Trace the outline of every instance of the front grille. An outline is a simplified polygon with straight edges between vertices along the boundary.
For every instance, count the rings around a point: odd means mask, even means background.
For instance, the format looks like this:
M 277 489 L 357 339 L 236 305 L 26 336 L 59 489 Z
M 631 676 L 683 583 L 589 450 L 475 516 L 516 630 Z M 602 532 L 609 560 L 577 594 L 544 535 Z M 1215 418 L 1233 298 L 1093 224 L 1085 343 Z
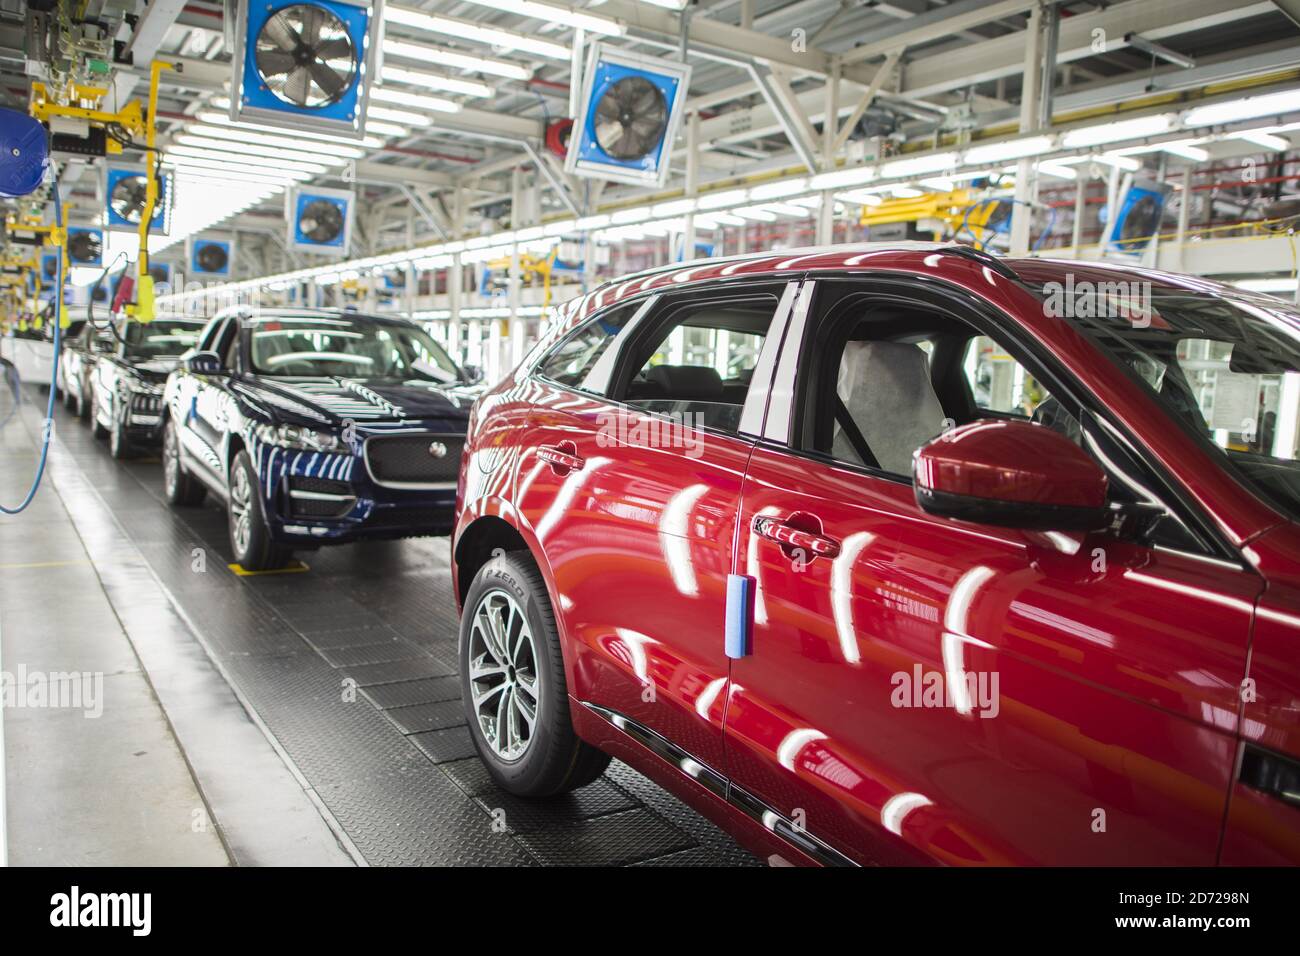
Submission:
M 162 401 L 162 395 L 147 393 L 134 393 L 131 398 L 130 408 L 133 413 L 147 414 L 157 414 L 161 411 Z
M 375 480 L 382 484 L 424 484 L 455 483 L 458 473 L 464 436 L 452 435 L 423 434 L 373 437 L 366 442 L 365 453 L 369 469 Z M 446 447 L 446 454 L 440 458 L 430 454 L 430 447 L 434 442 Z
M 347 514 L 355 505 L 356 499 L 349 484 L 345 482 L 306 476 L 291 476 L 289 480 L 289 511 L 291 516 L 297 518 L 339 518 Z M 318 494 L 329 497 L 316 497 Z
M 303 476 L 291 476 L 290 481 L 291 487 L 296 490 L 318 493 L 342 495 L 352 495 L 351 486 L 346 482 L 315 477 Z

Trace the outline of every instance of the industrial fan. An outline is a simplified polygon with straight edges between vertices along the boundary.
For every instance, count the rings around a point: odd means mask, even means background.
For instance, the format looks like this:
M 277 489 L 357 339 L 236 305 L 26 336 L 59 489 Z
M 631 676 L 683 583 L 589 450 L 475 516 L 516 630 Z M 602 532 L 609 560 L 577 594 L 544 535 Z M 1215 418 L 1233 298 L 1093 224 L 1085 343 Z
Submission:
M 376 71 L 375 56 L 380 44 L 376 35 L 382 20 L 383 0 L 312 0 L 305 2 L 244 3 L 239 6 L 233 87 L 239 92 L 231 98 L 231 117 L 303 129 L 339 132 L 362 137 L 370 81 Z
M 139 226 L 147 200 L 147 175 L 137 168 L 107 167 L 105 176 L 106 215 L 104 220 L 109 229 L 138 231 Z M 170 177 L 160 176 L 158 193 L 151 222 L 150 232 L 165 234 L 167 230 L 170 195 Z
M 338 256 L 346 255 L 349 247 L 353 215 L 354 194 L 348 191 L 313 187 L 300 187 L 291 191 L 289 198 L 289 245 L 293 250 Z
M 188 260 L 191 274 L 207 276 L 227 277 L 231 275 L 233 260 L 233 247 L 231 242 L 226 240 L 200 239 L 192 239 L 190 245 Z
M 670 154 L 680 126 L 691 68 L 684 63 L 633 54 L 594 43 L 586 68 L 581 109 L 567 151 L 566 170 L 572 174 L 642 185 L 662 186 L 668 175 Z
M 1153 182 L 1143 180 L 1131 182 L 1123 191 L 1117 204 L 1118 212 L 1108 218 L 1105 235 L 1107 251 L 1115 253 L 1138 254 L 1143 252 L 1159 229 L 1169 188 Z
M 103 266 L 103 233 L 100 229 L 80 227 L 68 227 L 67 232 L 67 251 L 69 260 L 73 266 Z

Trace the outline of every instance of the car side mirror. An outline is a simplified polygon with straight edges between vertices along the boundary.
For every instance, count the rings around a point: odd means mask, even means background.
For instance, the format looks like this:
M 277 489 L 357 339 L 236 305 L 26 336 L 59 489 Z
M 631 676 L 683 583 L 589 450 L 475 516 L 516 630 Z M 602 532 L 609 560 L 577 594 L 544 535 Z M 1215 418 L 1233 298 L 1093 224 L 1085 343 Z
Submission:
M 476 384 L 482 381 L 484 377 L 484 372 L 481 367 L 474 365 L 465 365 L 461 367 L 468 384 Z
M 206 350 L 194 352 L 184 357 L 181 362 L 184 369 L 189 373 L 201 375 L 218 375 L 227 374 L 228 370 L 223 367 L 221 360 L 215 352 Z
M 952 429 L 918 449 L 913 456 L 914 491 L 918 504 L 929 514 L 977 523 L 1037 531 L 1095 531 L 1109 526 L 1111 517 L 1107 502 L 1108 477 L 1097 463 L 1072 442 L 1048 426 L 987 418 Z

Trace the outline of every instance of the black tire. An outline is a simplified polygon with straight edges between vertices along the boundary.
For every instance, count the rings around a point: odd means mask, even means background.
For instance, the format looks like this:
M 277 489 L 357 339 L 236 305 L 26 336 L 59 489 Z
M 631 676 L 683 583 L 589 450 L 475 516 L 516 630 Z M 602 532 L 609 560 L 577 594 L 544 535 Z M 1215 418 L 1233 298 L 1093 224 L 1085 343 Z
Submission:
M 80 383 L 78 395 L 75 401 L 76 413 L 78 419 L 84 422 L 90 420 L 91 414 L 91 405 L 88 395 L 90 390 L 90 386 L 83 375 Z
M 165 499 L 174 506 L 188 506 L 201 504 L 207 492 L 205 486 L 186 471 L 180 456 L 179 436 L 174 419 L 168 418 L 164 426 L 162 451 L 163 465 L 163 487 Z
M 65 385 L 62 394 L 62 401 L 65 409 L 75 412 L 77 405 L 77 400 L 69 388 Z
M 103 439 L 109 436 L 109 430 L 100 423 L 99 418 L 98 395 L 97 391 L 92 383 L 90 387 L 90 421 L 93 437 L 97 439 Z
M 120 398 L 115 402 L 111 414 L 112 424 L 109 430 L 109 449 L 111 457 L 118 460 L 124 460 L 134 457 L 135 449 L 130 440 L 127 419 L 129 412 L 129 399 L 124 400 Z
M 283 568 L 292 556 L 292 550 L 274 543 L 270 535 L 258 490 L 257 474 L 246 451 L 240 449 L 232 462 L 228 479 L 228 527 L 231 546 L 235 561 L 247 571 L 268 571 Z M 242 512 L 235 496 L 241 480 L 247 484 L 248 496 L 243 506 L 247 510 Z M 241 516 L 247 514 L 246 534 L 241 534 L 239 527 Z
M 479 570 L 470 586 L 460 624 L 459 654 L 462 696 L 474 746 L 494 781 L 505 790 L 518 796 L 541 798 L 553 796 L 582 787 L 598 778 L 610 762 L 610 756 L 579 739 L 571 724 L 561 645 L 550 600 L 541 574 L 528 551 L 516 551 L 497 555 Z M 482 639 L 473 636 L 475 617 L 484 601 L 499 601 L 502 593 L 512 599 L 522 614 L 533 637 L 530 650 L 534 660 L 537 694 L 534 724 L 523 752 L 509 760 L 495 750 L 473 702 L 470 652 L 472 640 L 477 646 Z M 514 681 L 513 663 L 509 680 Z

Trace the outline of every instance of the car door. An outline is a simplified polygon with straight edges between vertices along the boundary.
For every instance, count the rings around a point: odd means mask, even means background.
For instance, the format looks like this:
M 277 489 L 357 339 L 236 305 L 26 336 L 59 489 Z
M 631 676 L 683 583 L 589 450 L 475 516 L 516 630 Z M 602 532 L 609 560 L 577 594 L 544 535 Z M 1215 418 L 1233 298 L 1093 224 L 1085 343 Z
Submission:
M 721 785 L 722 725 L 728 669 L 721 631 L 741 480 L 753 442 L 736 434 L 751 394 L 750 383 L 767 347 L 769 368 L 776 350 L 771 335 L 787 315 L 794 288 L 782 283 L 728 284 L 647 296 L 595 316 L 543 358 L 534 376 L 535 399 L 521 453 L 516 500 L 549 565 L 566 652 L 569 687 L 579 703 L 662 752 L 662 740 L 679 759 L 694 761 L 700 779 Z
M 935 286 L 821 281 L 805 328 L 792 321 L 774 383 L 762 440 L 749 462 L 742 498 L 737 569 L 756 589 L 748 654 L 733 663 L 725 736 L 734 800 L 776 828 L 793 828 L 802 849 L 823 862 L 991 864 L 1214 864 L 1235 747 L 1237 695 L 1260 578 L 1242 566 L 1208 554 L 1194 525 L 1075 384 L 1033 360 L 1005 314 L 993 322 L 987 307 Z M 939 519 L 918 507 L 909 476 L 911 452 L 949 426 L 986 417 L 1024 417 L 1031 410 L 1075 421 L 1086 448 L 1104 460 L 1115 496 L 1162 501 L 1170 513 L 1155 528 L 1172 546 L 1148 546 L 1100 535 L 1027 532 Z M 986 394 L 976 376 L 980 355 L 1003 363 Z
M 225 396 L 228 379 L 224 376 L 212 376 L 183 372 L 179 376 L 177 402 L 182 423 L 181 440 L 188 460 L 205 473 L 210 485 L 225 488 L 225 463 L 223 457 Z M 198 351 L 210 351 L 219 356 L 226 356 L 237 339 L 239 328 L 238 316 L 231 315 L 217 321 L 203 336 L 198 347 Z

